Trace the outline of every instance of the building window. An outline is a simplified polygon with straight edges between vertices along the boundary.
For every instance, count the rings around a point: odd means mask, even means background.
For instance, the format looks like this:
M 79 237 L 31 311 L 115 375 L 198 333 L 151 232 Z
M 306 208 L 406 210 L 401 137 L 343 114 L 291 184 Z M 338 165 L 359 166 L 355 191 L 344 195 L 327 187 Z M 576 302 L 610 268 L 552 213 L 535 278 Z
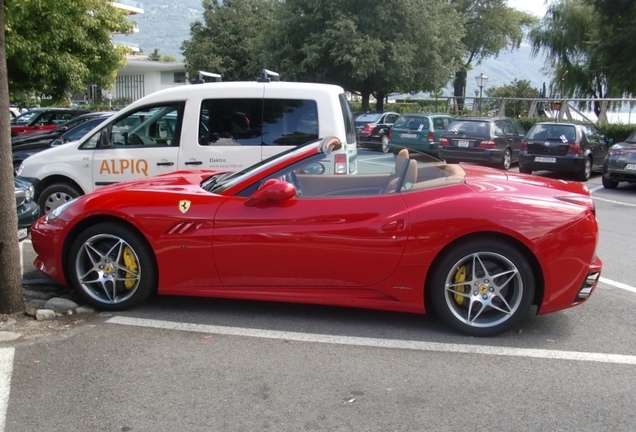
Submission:
M 175 72 L 174 75 L 174 83 L 185 83 L 186 81 L 186 73 L 184 72 Z

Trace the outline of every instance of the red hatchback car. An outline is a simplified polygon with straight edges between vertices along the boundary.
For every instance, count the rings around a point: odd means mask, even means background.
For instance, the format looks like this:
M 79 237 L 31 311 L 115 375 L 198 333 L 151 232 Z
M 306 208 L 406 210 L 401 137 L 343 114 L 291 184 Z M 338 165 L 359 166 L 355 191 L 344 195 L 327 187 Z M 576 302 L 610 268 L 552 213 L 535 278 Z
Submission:
M 452 327 L 471 336 L 493 336 L 516 327 L 535 304 L 540 315 L 584 303 L 597 285 L 602 264 L 596 253 L 598 230 L 594 204 L 586 188 L 582 184 L 504 172 L 487 167 L 450 165 L 403 148 L 397 156 L 360 151 L 356 175 L 328 175 L 324 159 L 342 144 L 337 138 L 326 138 L 279 154 L 239 172 L 183 171 L 107 186 L 58 207 L 34 224 L 31 238 L 37 254 L 36 267 L 60 283 L 72 286 L 85 301 L 102 310 L 122 310 L 139 304 L 152 293 L 336 305 L 418 313 L 434 310 Z
M 12 137 L 33 132 L 40 132 L 53 130 L 62 124 L 80 115 L 92 112 L 88 110 L 81 110 L 61 108 L 45 108 L 41 109 L 33 109 L 11 120 L 11 133 Z

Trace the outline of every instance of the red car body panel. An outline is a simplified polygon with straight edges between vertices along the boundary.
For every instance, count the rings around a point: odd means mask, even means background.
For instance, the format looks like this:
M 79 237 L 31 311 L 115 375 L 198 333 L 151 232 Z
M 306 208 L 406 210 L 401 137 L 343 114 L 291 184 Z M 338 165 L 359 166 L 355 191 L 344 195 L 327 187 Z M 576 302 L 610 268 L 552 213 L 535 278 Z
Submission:
M 163 294 L 218 297 L 349 306 L 408 312 L 425 313 L 426 281 L 438 258 L 453 243 L 469 236 L 486 236 L 494 241 L 506 239 L 520 247 L 537 270 L 538 313 L 543 314 L 573 306 L 583 302 L 577 295 L 588 274 L 601 269 L 601 262 L 595 254 L 599 231 L 592 210 L 565 200 L 554 200 L 555 196 L 574 194 L 590 196 L 583 185 L 504 172 L 476 166 L 462 166 L 466 173 L 465 182 L 422 190 L 355 198 L 355 206 L 349 198 L 315 198 L 291 199 L 277 204 L 252 207 L 245 205 L 247 198 L 235 195 L 246 186 L 317 150 L 309 147 L 291 157 L 263 167 L 248 179 L 232 184 L 218 195 L 202 190 L 200 183 L 212 172 L 184 171 L 102 188 L 79 199 L 56 219 L 49 221 L 42 218 L 33 226 L 32 239 L 37 255 L 35 266 L 62 284 L 67 284 L 65 257 L 76 234 L 97 220 L 116 219 L 124 221 L 141 232 L 154 252 L 159 270 L 158 293 Z M 183 214 L 178 207 L 181 200 L 190 200 L 190 210 Z

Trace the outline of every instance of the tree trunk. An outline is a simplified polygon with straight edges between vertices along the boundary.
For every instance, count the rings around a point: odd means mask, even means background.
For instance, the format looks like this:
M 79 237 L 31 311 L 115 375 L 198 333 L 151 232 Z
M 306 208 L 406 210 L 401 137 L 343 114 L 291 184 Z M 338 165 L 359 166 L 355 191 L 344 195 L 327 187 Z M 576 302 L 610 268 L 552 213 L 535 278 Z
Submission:
M 22 279 L 17 230 L 17 215 L 13 183 L 13 170 L 10 129 L 10 119 L 8 115 L 0 115 L 0 313 L 8 314 L 23 311 L 25 306 L 23 298 Z M 0 113 L 8 113 L 9 107 L 8 81 L 6 59 L 4 20 L 4 0 L 0 0 Z
M 382 92 L 378 92 L 377 94 L 376 107 L 376 111 L 381 112 L 385 111 L 384 110 L 384 101 L 386 97 L 386 93 Z
M 454 82 L 454 93 L 456 104 L 457 110 L 457 114 L 461 115 L 464 108 L 464 103 L 466 84 L 467 73 L 465 70 L 456 72 Z
M 365 90 L 364 90 L 362 91 L 361 92 L 361 110 L 367 112 L 365 111 L 369 111 L 369 106 L 370 92 Z

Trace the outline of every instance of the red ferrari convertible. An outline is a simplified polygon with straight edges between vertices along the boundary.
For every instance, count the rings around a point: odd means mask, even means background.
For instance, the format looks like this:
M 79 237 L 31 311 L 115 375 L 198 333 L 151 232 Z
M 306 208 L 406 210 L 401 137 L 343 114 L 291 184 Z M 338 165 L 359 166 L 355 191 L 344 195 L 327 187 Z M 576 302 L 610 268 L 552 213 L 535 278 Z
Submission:
M 583 184 L 512 173 L 473 165 L 451 165 L 402 149 L 397 156 L 359 151 L 355 175 L 327 175 L 324 165 L 341 143 L 335 138 L 326 138 L 282 153 L 239 172 L 184 171 L 108 186 L 60 206 L 34 224 L 31 239 L 38 255 L 35 266 L 58 282 L 72 286 L 85 301 L 102 310 L 121 310 L 137 305 L 153 293 L 348 306 L 418 313 L 434 310 L 450 326 L 472 336 L 494 336 L 517 326 L 534 304 L 539 315 L 584 303 L 597 285 L 602 264 L 596 253 L 598 230 L 593 201 Z

